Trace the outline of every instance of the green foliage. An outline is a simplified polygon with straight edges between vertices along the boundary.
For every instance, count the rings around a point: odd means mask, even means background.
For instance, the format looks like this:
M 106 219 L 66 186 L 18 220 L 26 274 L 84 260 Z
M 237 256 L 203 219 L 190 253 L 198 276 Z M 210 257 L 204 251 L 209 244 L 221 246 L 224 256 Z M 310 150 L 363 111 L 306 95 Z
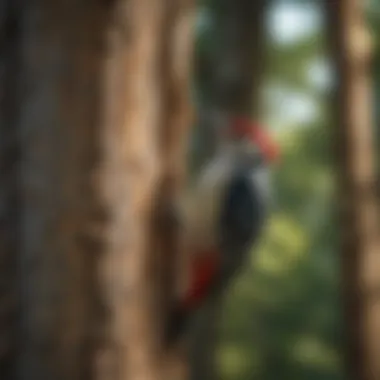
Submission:
M 221 349 L 221 364 L 225 379 L 337 379 L 342 378 L 341 353 L 339 278 L 339 263 L 337 259 L 336 228 L 334 221 L 333 192 L 333 173 L 330 159 L 324 155 L 330 134 L 323 133 L 324 125 L 312 125 L 307 128 L 285 133 L 286 141 L 283 160 L 276 179 L 276 187 L 278 195 L 278 210 L 274 214 L 259 248 L 252 251 L 252 265 L 239 280 L 229 296 L 224 317 L 223 343 Z M 239 352 L 242 358 L 236 358 Z
M 280 82 L 284 86 L 295 89 L 299 89 L 313 91 L 314 89 L 308 85 L 306 78 L 306 74 L 311 62 L 323 54 L 322 36 L 318 35 L 311 35 L 295 44 L 283 46 L 276 44 L 269 44 L 267 53 L 268 55 L 267 59 L 268 63 L 267 71 L 268 81 Z
M 341 359 L 343 339 L 340 290 L 339 285 L 339 258 L 337 244 L 337 226 L 335 218 L 333 158 L 330 150 L 333 126 L 330 122 L 323 92 L 308 80 L 307 72 L 316 60 L 325 58 L 324 36 L 321 30 L 313 35 L 308 34 L 291 44 L 282 45 L 271 39 L 268 44 L 268 58 L 265 87 L 273 86 L 289 94 L 296 91 L 312 99 L 320 113 L 301 127 L 297 121 L 281 121 L 277 136 L 283 148 L 282 161 L 275 174 L 275 186 L 277 198 L 276 208 L 260 246 L 253 249 L 251 264 L 234 286 L 229 295 L 223 317 L 223 328 L 219 352 L 220 366 L 223 380 L 339 380 L 344 378 Z M 214 36 L 204 27 L 199 34 L 197 50 L 201 62 L 207 62 L 207 57 L 213 47 Z M 202 105 L 207 105 L 207 76 L 197 78 L 198 101 Z M 270 96 L 267 100 L 266 114 L 270 116 L 279 112 Z M 208 16 L 210 21 L 217 3 L 210 0 L 202 2 L 209 12 Z M 273 1 L 274 7 L 280 2 L 305 5 L 311 1 L 284 1 Z M 379 36 L 380 21 L 375 27 Z

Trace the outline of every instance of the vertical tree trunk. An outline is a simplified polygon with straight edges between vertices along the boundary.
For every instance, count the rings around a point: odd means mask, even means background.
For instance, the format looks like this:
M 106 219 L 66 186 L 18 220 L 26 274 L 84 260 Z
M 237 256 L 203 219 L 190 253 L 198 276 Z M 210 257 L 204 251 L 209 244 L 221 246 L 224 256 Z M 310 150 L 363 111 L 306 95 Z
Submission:
M 186 285 L 187 262 L 184 250 L 180 217 L 179 200 L 183 191 L 189 127 L 192 120 L 192 111 L 190 95 L 191 89 L 191 83 L 193 43 L 193 26 L 195 15 L 195 4 L 193 0 L 167 0 L 163 25 L 160 72 L 163 100 L 160 119 L 159 152 L 161 159 L 161 173 L 156 204 L 154 223 L 154 248 L 157 253 L 156 260 L 156 270 L 159 276 L 158 281 L 158 294 L 157 298 L 161 325 L 166 326 L 173 304 Z M 166 380 L 178 380 L 187 376 L 187 362 L 186 357 L 180 347 L 170 348 L 171 352 L 165 352 L 166 347 L 164 346 L 165 357 L 162 358 L 165 363 L 164 375 Z M 160 343 L 165 344 L 164 335 Z
M 161 276 L 161 295 L 163 299 L 160 303 L 164 313 L 168 312 L 174 297 L 178 295 L 179 287 L 182 283 L 182 276 L 178 272 L 179 268 L 183 272 L 183 267 L 178 267 L 182 258 L 179 254 L 182 249 L 182 240 L 178 222 L 179 213 L 178 204 L 183 188 L 186 170 L 185 163 L 189 128 L 192 117 L 192 112 L 190 96 L 190 79 L 192 64 L 192 30 L 195 12 L 193 0 L 168 0 L 166 4 L 166 10 L 163 27 L 160 73 L 163 99 L 160 120 L 159 151 L 161 159 L 161 173 L 156 213 L 158 217 L 155 224 L 157 243 L 160 252 Z
M 23 9 L 23 80 L 25 89 L 20 115 L 22 159 L 21 164 L 23 193 L 21 266 L 22 288 L 22 347 L 19 360 L 20 378 L 35 380 L 95 378 L 99 379 L 153 379 L 157 377 L 156 348 L 157 333 L 152 320 L 152 286 L 146 273 L 151 250 L 148 228 L 158 171 L 156 141 L 159 104 L 156 70 L 158 53 L 159 29 L 162 3 L 138 0 L 105 2 L 49 1 L 40 0 L 29 3 Z
M 0 213 L 2 225 L 0 243 L 6 257 L 16 256 L 16 246 L 5 234 L 13 237 L 16 187 L 13 176 L 14 140 L 20 148 L 20 228 L 17 235 L 21 308 L 17 326 L 19 347 L 16 366 L 10 378 L 34 380 L 131 379 L 153 380 L 161 378 L 160 353 L 161 325 L 157 324 L 157 314 L 161 306 L 155 303 L 157 280 L 152 274 L 152 256 L 156 254 L 156 236 L 151 227 L 156 197 L 164 197 L 170 204 L 178 193 L 183 173 L 181 166 L 187 120 L 187 103 L 190 45 L 190 2 L 170 0 L 61 1 L 33 0 L 16 9 L 16 16 L 22 32 L 20 41 L 10 37 L 11 45 L 2 44 L 0 54 L 20 50 L 20 69 L 14 64 L 23 89 L 17 97 L 10 97 L 10 109 L 1 108 L 1 139 L 1 184 Z M 163 32 L 164 14 L 170 10 L 172 4 L 177 10 L 171 19 L 170 40 L 175 43 L 168 62 L 170 68 L 162 78 L 162 39 L 169 36 Z M 169 260 L 177 246 L 176 233 L 168 232 L 167 237 L 163 237 L 162 247 L 170 250 Z M 8 288 L 0 288 L 0 297 L 8 302 Z M 0 320 L 1 333 L 9 327 Z M 14 104 L 20 109 L 15 120 Z M 166 79 L 171 85 L 163 89 Z M 1 76 L 1 85 L 7 81 Z
M 380 260 L 379 223 L 376 205 L 373 138 L 372 101 L 370 81 L 370 72 L 371 44 L 366 30 L 362 4 L 359 0 L 342 0 L 338 1 L 325 1 L 331 50 L 335 66 L 335 77 L 337 81 L 336 104 L 336 149 L 338 156 L 339 198 L 341 206 L 342 248 L 342 270 L 347 329 L 347 375 L 354 379 L 373 380 L 380 378 L 380 300 L 379 296 L 380 284 Z
M 215 33 L 216 45 L 212 60 L 215 70 L 212 86 L 211 104 L 220 109 L 231 114 L 242 114 L 258 116 L 260 105 L 259 93 L 263 69 L 264 27 L 265 9 L 269 3 L 263 0 L 256 1 L 242 0 L 235 1 L 227 0 L 217 1 L 215 0 L 213 6 L 215 13 Z
M 209 72 L 211 76 L 210 82 L 209 97 L 206 108 L 211 112 L 210 119 L 215 125 L 207 126 L 215 132 L 214 139 L 217 137 L 219 123 L 227 116 L 231 115 L 258 116 L 260 107 L 259 94 L 263 67 L 264 39 L 264 13 L 267 2 L 263 0 L 252 1 L 248 0 L 216 0 L 211 3 L 215 19 L 213 32 L 215 41 L 215 47 L 211 57 L 205 62 L 210 64 L 212 68 Z M 190 345 L 191 367 L 191 380 L 211 380 L 217 378 L 215 362 L 215 353 L 217 345 L 219 324 L 221 319 L 221 299 L 215 299 L 201 312 L 192 332 Z

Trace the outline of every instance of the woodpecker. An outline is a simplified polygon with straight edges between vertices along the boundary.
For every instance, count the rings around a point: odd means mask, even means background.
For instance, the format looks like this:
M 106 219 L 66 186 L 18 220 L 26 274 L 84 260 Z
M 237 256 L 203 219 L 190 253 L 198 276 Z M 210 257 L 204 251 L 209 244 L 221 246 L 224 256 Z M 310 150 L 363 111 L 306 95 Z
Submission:
M 230 120 L 227 127 L 228 141 L 205 167 L 186 204 L 184 222 L 190 254 L 190 264 L 189 283 L 185 293 L 174 306 L 169 322 L 167 333 L 169 343 L 175 342 L 185 334 L 193 316 L 213 295 L 222 294 L 227 288 L 247 259 L 250 250 L 258 238 L 267 218 L 271 203 L 270 168 L 279 156 L 278 147 L 262 127 L 246 118 L 235 118 Z

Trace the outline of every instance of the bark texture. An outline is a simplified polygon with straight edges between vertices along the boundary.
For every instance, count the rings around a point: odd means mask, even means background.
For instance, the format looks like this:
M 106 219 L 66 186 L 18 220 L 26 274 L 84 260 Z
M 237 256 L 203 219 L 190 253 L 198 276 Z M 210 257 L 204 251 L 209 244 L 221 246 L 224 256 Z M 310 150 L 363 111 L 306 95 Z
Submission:
M 158 146 L 161 159 L 161 172 L 156 209 L 155 230 L 156 242 L 160 255 L 158 255 L 160 267 L 158 271 L 161 275 L 160 282 L 162 286 L 160 304 L 165 314 L 169 312 L 175 296 L 184 288 L 186 268 L 179 252 L 183 252 L 183 245 L 180 224 L 180 199 L 185 181 L 188 134 L 192 120 L 192 111 L 190 95 L 190 77 L 192 72 L 193 32 L 193 25 L 195 13 L 194 2 L 190 0 L 167 0 L 163 27 L 160 73 L 162 92 L 162 103 Z
M 161 161 L 161 168 L 153 222 L 154 250 L 156 254 L 155 270 L 158 275 L 157 293 L 158 318 L 162 326 L 166 326 L 174 304 L 178 297 L 184 290 L 187 284 L 187 257 L 184 249 L 183 232 L 181 225 L 181 215 L 180 202 L 185 183 L 187 148 L 189 132 L 192 120 L 192 111 L 190 95 L 191 85 L 193 42 L 193 27 L 195 16 L 195 4 L 193 0 L 167 0 L 163 21 L 160 72 L 162 95 L 161 113 L 158 148 Z M 187 356 L 181 347 L 166 347 L 165 335 L 161 335 L 165 380 L 179 380 L 187 377 Z
M 380 375 L 380 292 L 380 233 L 379 217 L 376 204 L 372 99 L 370 80 L 371 43 L 365 24 L 363 5 L 359 0 L 325 1 L 331 52 L 335 67 L 335 76 L 337 83 L 335 104 L 336 132 L 336 151 L 337 155 L 340 210 L 343 289 L 345 308 L 347 340 L 346 349 L 347 376 L 353 379 L 367 380 L 378 379 Z
M 9 379 L 34 380 L 132 379 L 151 380 L 161 378 L 161 326 L 157 322 L 161 306 L 156 303 L 158 279 L 152 272 L 152 258 L 156 253 L 156 234 L 152 228 L 152 215 L 156 215 L 157 203 L 171 203 L 178 193 L 183 174 L 181 164 L 188 120 L 188 81 L 191 39 L 190 2 L 170 0 L 57 1 L 33 0 L 15 8 L 15 17 L 19 26 L 20 38 L 12 36 L 13 30 L 0 14 L 0 29 L 5 31 L 6 43 L 1 40 L 0 51 L 1 69 L 4 54 L 11 59 L 7 75 L 17 69 L 16 77 L 6 76 L 22 85 L 16 96 L 6 93 L 10 106 L 0 108 L 0 131 L 7 139 L 1 139 L 1 168 L 0 218 L 1 278 L 5 285 L 0 288 L 1 307 L 11 300 L 13 273 L 5 263 L 17 256 L 18 293 L 21 307 L 16 322 L 18 349 Z M 177 245 L 177 233 L 170 230 L 162 242 L 166 260 L 173 258 Z M 0 331 L 12 331 L 8 317 L 0 320 Z M 1 76 L 0 85 L 10 89 L 16 84 Z M 169 37 L 172 44 L 162 53 L 163 38 Z M 163 77 L 164 54 L 171 54 Z M 0 352 L 0 366 L 11 361 Z M 172 11 L 172 5 L 177 11 L 167 20 L 165 14 Z M 13 163 L 19 153 L 17 176 Z M 166 20 L 172 25 L 169 31 L 163 31 Z M 8 337 L 2 334 L 1 338 L 7 348 Z M 172 275 L 171 262 L 167 262 L 167 272 Z
M 21 103 L 21 169 L 23 198 L 21 264 L 22 288 L 22 348 L 19 359 L 20 378 L 37 379 L 94 379 L 155 378 L 155 331 L 153 327 L 151 287 L 146 273 L 150 252 L 146 236 L 158 170 L 155 143 L 157 130 L 158 96 L 156 73 L 158 32 L 161 9 L 147 1 L 80 2 L 74 1 L 48 2 L 43 0 L 31 2 L 23 8 L 23 79 L 25 90 Z

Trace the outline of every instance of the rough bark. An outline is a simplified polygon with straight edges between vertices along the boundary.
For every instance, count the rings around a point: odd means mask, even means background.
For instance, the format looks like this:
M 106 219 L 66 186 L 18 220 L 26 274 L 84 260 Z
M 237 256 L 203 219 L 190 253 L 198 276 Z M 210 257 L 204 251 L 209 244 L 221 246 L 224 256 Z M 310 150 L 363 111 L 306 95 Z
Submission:
M 346 350 L 347 375 L 353 379 L 370 380 L 380 378 L 380 300 L 379 296 L 380 284 L 380 263 L 379 220 L 376 206 L 373 126 L 370 75 L 371 44 L 365 25 L 362 3 L 358 0 L 325 1 L 331 52 L 334 63 L 337 88 L 335 101 L 336 135 L 337 170 L 338 176 L 340 208 L 343 289 L 345 308 L 347 340 Z
M 150 224 L 159 173 L 157 142 L 160 99 L 157 73 L 159 37 L 163 3 L 144 0 L 86 1 L 64 0 L 60 1 L 34 0 L 22 5 L 22 96 L 18 100 L 20 104 L 20 118 L 17 123 L 21 131 L 21 187 L 22 203 L 20 241 L 21 300 L 20 343 L 17 366 L 17 378 L 30 380 L 123 379 L 158 379 L 158 329 L 154 322 L 153 283 L 148 273 L 151 256 Z
M 219 128 L 226 116 L 239 115 L 258 117 L 260 110 L 260 87 L 263 67 L 264 43 L 264 12 L 268 2 L 261 0 L 254 1 L 248 0 L 216 0 L 211 4 L 215 16 L 213 33 L 215 44 L 211 57 L 205 62 L 211 66 L 211 70 L 203 69 L 209 72 L 211 77 L 208 99 L 206 107 L 210 115 L 204 115 L 205 120 L 212 121 L 209 125 L 214 140 L 218 140 Z M 209 307 L 200 314 L 191 334 L 190 348 L 191 366 L 190 378 L 194 380 L 212 380 L 218 376 L 215 366 L 215 350 L 217 346 L 218 327 L 221 317 L 222 300 L 214 299 Z M 205 152 L 204 157 L 210 156 Z M 210 129 L 206 134 L 210 135 Z
M 159 271 L 161 275 L 161 295 L 164 299 L 160 303 L 164 311 L 168 312 L 173 300 L 183 286 L 183 273 L 178 274 L 178 268 L 183 272 L 183 265 L 179 266 L 182 255 L 178 255 L 182 248 L 182 238 L 180 230 L 180 214 L 179 203 L 185 179 L 188 132 L 192 119 L 192 112 L 190 96 L 190 78 L 192 66 L 192 31 L 195 12 L 193 0 L 167 0 L 163 29 L 160 72 L 162 91 L 162 104 L 159 137 L 159 152 L 161 160 L 161 172 L 157 202 L 155 225 L 156 241 L 160 254 L 160 263 L 164 265 Z
M 160 317 L 161 326 L 166 326 L 173 304 L 186 285 L 187 263 L 181 226 L 181 211 L 179 207 L 185 181 L 188 134 L 192 119 L 190 79 L 192 71 L 193 36 L 193 27 L 195 12 L 195 5 L 193 0 L 167 0 L 163 22 L 160 70 L 162 98 L 158 149 L 161 161 L 160 178 L 156 200 L 155 216 L 153 220 L 154 247 L 156 254 L 156 272 L 159 276 L 157 291 L 158 311 L 156 315 Z M 166 351 L 164 334 L 161 340 L 164 355 L 162 359 L 165 364 L 165 380 L 185 378 L 187 371 L 187 362 L 185 354 L 180 347 L 171 347 Z

